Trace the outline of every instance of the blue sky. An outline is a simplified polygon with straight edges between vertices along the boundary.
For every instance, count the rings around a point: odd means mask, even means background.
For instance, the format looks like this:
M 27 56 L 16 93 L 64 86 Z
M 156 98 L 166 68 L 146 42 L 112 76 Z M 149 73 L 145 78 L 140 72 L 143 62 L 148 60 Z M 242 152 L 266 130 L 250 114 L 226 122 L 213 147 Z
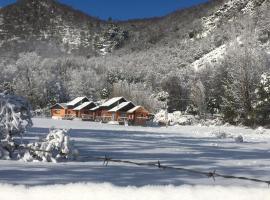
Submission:
M 179 9 L 189 7 L 201 3 L 207 2 L 209 0 L 58 0 L 61 2 L 69 5 L 77 9 L 89 14 L 89 15 L 98 17 L 102 19 L 107 19 L 111 17 L 116 20 L 124 20 L 138 18 L 145 18 L 165 15 Z M 16 2 L 16 0 L 0 0 L 0 7 Z

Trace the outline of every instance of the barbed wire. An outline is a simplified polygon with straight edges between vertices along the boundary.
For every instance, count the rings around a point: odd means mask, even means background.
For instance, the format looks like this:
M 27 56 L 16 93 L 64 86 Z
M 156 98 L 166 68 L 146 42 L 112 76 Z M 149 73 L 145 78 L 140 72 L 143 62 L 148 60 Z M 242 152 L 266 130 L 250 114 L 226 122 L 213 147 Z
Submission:
M 144 166 L 153 167 L 165 170 L 170 170 L 183 171 L 195 174 L 199 174 L 213 179 L 213 181 L 216 181 L 217 176 L 218 177 L 226 179 L 234 179 L 250 181 L 260 183 L 266 183 L 269 188 L 270 184 L 270 180 L 267 181 L 265 180 L 255 178 L 251 178 L 242 176 L 237 176 L 221 174 L 216 172 L 216 170 L 210 171 L 208 172 L 191 169 L 181 167 L 177 167 L 169 166 L 161 164 L 159 160 L 155 162 L 139 162 L 127 160 L 115 159 L 111 158 L 106 155 L 103 157 L 96 157 L 92 156 L 82 157 L 85 159 L 96 161 L 103 161 L 103 166 L 108 166 L 109 162 L 116 163 L 122 163 L 139 166 Z
M 153 167 L 165 170 L 185 171 L 190 173 L 202 175 L 213 179 L 213 181 L 216 181 L 217 176 L 218 177 L 226 179 L 234 179 L 250 181 L 260 183 L 264 183 L 268 185 L 269 188 L 270 184 L 270 180 L 266 181 L 266 180 L 241 176 L 237 176 L 221 174 L 216 172 L 216 170 L 210 171 L 208 172 L 191 169 L 187 168 L 179 167 L 175 167 L 161 164 L 160 160 L 153 162 L 140 162 L 132 161 L 128 160 L 114 159 L 106 155 L 103 157 L 87 156 L 83 156 L 79 157 L 85 162 L 88 162 L 89 160 L 94 161 L 103 161 L 103 166 L 108 166 L 109 162 L 116 163 L 123 163 L 131 165 Z M 34 149 L 27 147 L 23 148 L 33 152 L 36 151 L 48 153 L 52 153 L 49 151 L 37 149 Z

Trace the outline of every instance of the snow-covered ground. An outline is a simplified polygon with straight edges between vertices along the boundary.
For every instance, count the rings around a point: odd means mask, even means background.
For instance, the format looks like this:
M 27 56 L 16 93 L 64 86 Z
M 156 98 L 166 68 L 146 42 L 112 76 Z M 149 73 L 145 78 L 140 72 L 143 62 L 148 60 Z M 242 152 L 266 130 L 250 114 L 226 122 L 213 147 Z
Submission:
M 101 161 L 93 161 L 87 156 L 102 156 L 106 155 L 112 158 L 144 162 L 161 160 L 161 164 L 199 170 L 207 172 L 215 170 L 217 173 L 270 180 L 270 130 L 254 130 L 243 127 L 224 127 L 176 126 L 167 128 L 163 127 L 129 127 L 88 122 L 44 119 L 33 119 L 34 125 L 26 136 L 25 140 L 35 140 L 47 134 L 52 126 L 56 128 L 70 128 L 70 138 L 74 141 L 75 147 L 80 151 L 81 159 L 78 161 L 62 163 L 44 163 L 40 162 L 28 163 L 21 161 L 0 161 L 0 183 L 5 184 L 0 186 L 0 195 L 5 194 L 9 191 L 17 191 L 12 194 L 16 197 L 21 195 L 22 199 L 33 199 L 38 192 L 46 191 L 49 196 L 64 194 L 69 198 L 77 193 L 83 196 L 79 199 L 86 199 L 91 195 L 96 195 L 94 199 L 181 199 L 233 199 L 231 195 L 240 195 L 238 199 L 270 199 L 270 190 L 266 184 L 237 180 L 217 178 L 215 182 L 211 179 L 200 175 L 170 170 L 163 170 L 147 167 L 129 165 L 125 164 L 111 163 L 106 168 Z M 241 135 L 245 142 L 236 142 L 234 138 Z M 29 186 L 30 188 L 22 186 L 10 186 L 19 184 Z M 127 196 L 133 190 L 134 196 Z M 218 196 L 221 191 L 224 195 Z M 118 198 L 117 193 L 122 196 Z M 62 199 L 55 196 L 55 199 Z M 59 186 L 49 186 L 56 184 Z M 77 191 L 81 187 L 81 192 Z M 143 194 L 143 198 L 138 197 Z

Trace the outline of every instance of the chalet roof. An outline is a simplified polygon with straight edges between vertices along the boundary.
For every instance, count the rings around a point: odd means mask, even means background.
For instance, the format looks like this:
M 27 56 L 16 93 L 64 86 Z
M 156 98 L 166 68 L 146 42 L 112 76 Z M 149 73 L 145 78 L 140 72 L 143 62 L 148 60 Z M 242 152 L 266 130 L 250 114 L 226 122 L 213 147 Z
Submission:
M 135 107 L 127 111 L 127 113 L 133 113 L 137 110 L 141 108 L 145 110 L 146 110 L 144 107 L 140 106 L 135 106 Z
M 101 105 L 101 107 L 108 107 L 117 102 L 121 100 L 122 99 L 126 100 L 123 98 L 125 97 L 115 97 L 111 99 L 110 99 Z
M 57 105 L 58 105 L 64 109 L 68 108 L 67 107 L 67 104 L 65 103 L 58 103 L 54 104 L 52 107 L 51 105 L 51 109 Z
M 74 110 L 78 111 L 84 108 L 93 103 L 92 101 L 90 102 L 85 102 L 82 104 L 73 109 Z
M 85 97 L 78 97 L 71 101 L 67 103 L 67 106 L 73 106 L 80 102 L 84 99 L 86 98 L 89 102 L 89 99 L 88 98 L 84 96 Z
M 97 106 L 89 110 L 91 111 L 95 111 L 99 109 L 100 107 L 101 106 Z
M 134 104 L 131 102 L 122 102 L 122 103 L 109 110 L 108 112 L 116 112 L 124 108 L 130 104 Z

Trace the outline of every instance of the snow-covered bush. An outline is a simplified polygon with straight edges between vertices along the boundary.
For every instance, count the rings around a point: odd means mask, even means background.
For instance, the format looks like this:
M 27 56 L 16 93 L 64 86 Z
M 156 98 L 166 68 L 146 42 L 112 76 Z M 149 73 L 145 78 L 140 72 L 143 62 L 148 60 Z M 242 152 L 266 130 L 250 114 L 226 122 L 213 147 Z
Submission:
M 5 93 L 0 93 L 0 159 L 8 159 L 12 158 L 15 150 L 18 145 L 14 141 L 15 137 L 22 137 L 22 136 L 26 129 L 31 127 L 32 125 L 30 109 L 30 105 L 27 100 L 21 97 L 16 96 Z
M 49 134 L 45 138 L 38 142 L 31 143 L 25 146 L 26 151 L 22 159 L 25 161 L 29 162 L 36 161 L 51 162 L 55 162 L 67 160 L 71 160 L 76 159 L 78 155 L 78 150 L 74 149 L 72 144 L 71 143 L 68 135 L 68 131 L 63 129 L 52 129 Z
M 175 118 L 177 119 L 177 123 L 180 125 L 192 125 L 199 122 L 198 121 L 193 115 L 181 115 L 183 116 L 179 118 Z
M 244 136 L 240 135 L 234 138 L 235 142 L 239 143 L 243 143 L 244 141 L 243 137 Z
M 225 131 L 223 130 L 219 130 L 221 131 L 215 131 L 211 133 L 215 137 L 219 139 L 233 139 L 235 142 L 240 143 L 244 142 L 244 139 L 242 135 L 235 136 L 232 134 L 228 133 Z
M 231 137 L 229 134 L 224 131 L 220 131 L 216 132 L 212 132 L 211 134 L 215 136 L 215 137 L 219 139 L 223 139 Z
M 211 126 L 211 125 L 215 126 L 219 126 L 223 124 L 223 123 L 220 117 L 218 116 L 213 117 L 204 119 L 201 119 L 198 115 L 196 116 L 188 114 L 185 114 L 185 112 L 176 111 L 172 113 L 168 113 L 168 117 L 169 125 L 173 126 L 176 125 L 196 125 Z M 154 122 L 160 124 L 165 124 L 166 118 L 166 112 L 165 110 L 161 110 L 155 115 L 154 120 Z
M 264 128 L 260 126 L 261 127 L 258 127 L 255 131 L 256 134 L 264 134 L 266 132 L 266 128 L 265 130 Z
M 73 149 L 68 136 L 66 130 L 51 130 L 49 134 L 42 141 L 31 143 L 27 145 L 20 143 L 18 143 L 15 139 L 19 137 L 21 138 L 26 130 L 32 126 L 31 114 L 30 109 L 30 105 L 27 100 L 21 97 L 16 96 L 5 93 L 0 93 L 0 159 L 17 159 L 21 157 L 26 161 L 32 161 L 37 160 L 42 161 L 53 162 L 70 159 L 76 158 L 78 152 Z
M 191 115 L 183 115 L 180 111 L 176 111 L 172 113 L 168 113 L 168 117 L 169 125 L 190 125 L 198 123 L 198 119 L 195 116 Z M 164 110 L 162 110 L 156 114 L 154 119 L 154 123 L 155 122 L 159 124 L 165 123 L 166 119 L 166 111 Z

